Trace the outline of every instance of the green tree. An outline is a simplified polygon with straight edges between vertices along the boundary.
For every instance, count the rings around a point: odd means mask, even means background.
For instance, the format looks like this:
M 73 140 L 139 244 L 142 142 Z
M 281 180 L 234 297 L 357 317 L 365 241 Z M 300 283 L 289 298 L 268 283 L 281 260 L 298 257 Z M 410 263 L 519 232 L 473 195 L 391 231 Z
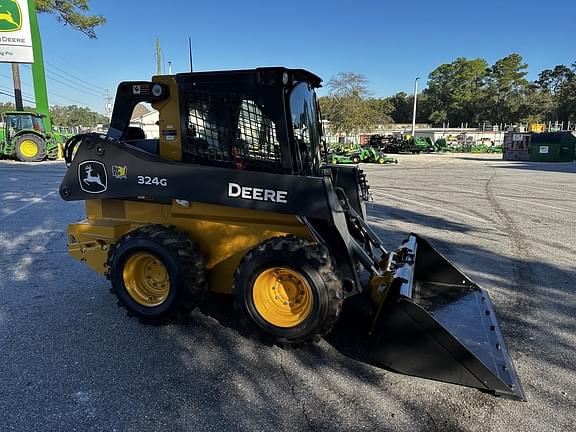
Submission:
M 3 114 L 8 111 L 14 111 L 16 110 L 15 105 L 11 102 L 0 102 L 0 114 Z M 24 106 L 24 111 L 34 111 L 34 108 L 28 106 Z
M 376 126 L 386 113 L 382 111 L 383 107 L 368 101 L 371 93 L 368 87 L 368 80 L 362 75 L 349 72 L 336 74 L 328 83 L 329 93 L 328 99 L 321 99 L 322 109 L 326 117 L 330 122 L 330 127 L 334 132 L 350 134 L 351 133 L 356 133 L 370 129 Z
M 522 98 L 522 93 L 526 90 L 529 83 L 525 78 L 527 71 L 528 65 L 524 63 L 522 57 L 518 54 L 512 54 L 500 59 L 488 70 L 488 74 L 485 92 L 486 98 L 483 109 L 483 116 L 488 117 L 491 121 L 496 123 L 507 122 L 515 122 L 519 121 L 520 112 L 517 109 Z
M 50 112 L 54 125 L 59 126 L 72 126 L 93 127 L 100 123 L 101 124 L 109 123 L 107 117 L 91 110 L 87 108 L 74 105 L 70 106 L 52 106 Z
M 428 109 L 430 113 L 446 111 L 446 117 L 451 123 L 456 124 L 463 122 L 479 122 L 479 112 L 484 96 L 484 86 L 488 73 L 488 65 L 486 61 L 479 58 L 470 60 L 463 57 L 459 57 L 451 63 L 441 65 L 431 72 L 428 78 L 428 88 L 423 92 L 428 99 Z M 439 118 L 439 114 L 435 114 L 435 119 Z
M 446 110 L 436 110 L 431 113 L 429 117 L 430 122 L 431 122 L 435 125 L 442 124 L 448 121 L 448 115 Z
M 413 99 L 403 92 L 400 92 L 386 99 L 392 105 L 393 109 L 390 114 L 395 123 L 407 123 L 411 122 Z
M 551 69 L 542 70 L 534 84 L 537 91 L 548 95 L 550 101 L 548 117 L 554 121 L 576 121 L 576 62 L 569 67 L 564 65 L 558 65 Z
M 36 7 L 38 12 L 43 13 L 47 13 L 55 15 L 58 21 L 75 29 L 85 34 L 91 38 L 96 38 L 95 28 L 106 23 L 106 19 L 102 16 L 89 14 L 90 9 L 88 0 L 36 0 Z
M 394 110 L 394 107 L 387 98 L 371 98 L 366 100 L 369 109 L 373 111 L 378 114 L 377 123 L 380 125 L 392 123 L 394 122 L 391 116 L 392 111 Z

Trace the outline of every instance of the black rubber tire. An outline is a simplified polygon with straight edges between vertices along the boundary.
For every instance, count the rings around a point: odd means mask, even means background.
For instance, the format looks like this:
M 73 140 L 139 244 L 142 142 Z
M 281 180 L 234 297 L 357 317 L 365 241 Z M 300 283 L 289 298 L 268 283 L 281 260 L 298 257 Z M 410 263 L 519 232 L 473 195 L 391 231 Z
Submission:
M 111 248 L 107 262 L 108 269 L 107 278 L 112 282 L 112 291 L 117 297 L 120 305 L 127 309 L 129 314 L 138 317 L 145 322 L 161 323 L 184 315 L 192 309 L 207 291 L 207 282 L 204 259 L 196 245 L 185 233 L 177 231 L 174 227 L 161 225 L 148 225 L 126 234 Z M 154 307 L 146 307 L 135 301 L 127 292 L 123 278 L 123 271 L 125 263 L 131 255 L 141 251 L 145 251 L 153 255 L 162 262 L 167 271 L 170 278 L 170 293 L 163 303 Z
M 236 307 L 242 314 L 243 321 L 267 341 L 283 345 L 295 345 L 303 343 L 319 341 L 320 337 L 330 332 L 337 320 L 342 308 L 343 298 L 342 282 L 336 276 L 332 262 L 325 247 L 311 243 L 306 240 L 292 236 L 285 237 L 275 237 L 263 242 L 246 254 L 236 270 L 234 280 L 234 288 Z M 280 266 L 293 269 L 298 272 L 306 278 L 312 291 L 313 304 L 311 314 L 301 323 L 291 328 L 283 328 L 275 326 L 264 320 L 257 311 L 254 305 L 252 294 L 253 283 L 258 275 L 263 271 L 274 266 Z
M 353 156 L 351 159 L 354 164 L 359 164 L 360 162 L 360 157 L 356 156 Z
M 17 138 L 15 146 L 15 150 L 16 156 L 20 161 L 25 162 L 36 162 L 43 161 L 46 157 L 46 145 L 44 140 L 40 137 L 36 135 L 32 134 L 23 134 Z M 25 156 L 21 151 L 20 147 L 21 143 L 26 140 L 30 140 L 34 142 L 38 147 L 38 152 L 36 156 L 32 157 Z

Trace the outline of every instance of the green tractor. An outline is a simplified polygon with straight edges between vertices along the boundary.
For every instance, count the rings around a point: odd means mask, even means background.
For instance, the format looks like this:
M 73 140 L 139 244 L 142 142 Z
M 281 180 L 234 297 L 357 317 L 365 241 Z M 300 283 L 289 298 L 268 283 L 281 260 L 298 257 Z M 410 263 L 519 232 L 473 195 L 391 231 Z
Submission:
M 56 159 L 57 155 L 57 144 L 46 130 L 44 122 L 44 116 L 33 112 L 17 111 L 11 111 L 3 113 L 3 126 L 0 130 L 0 157 L 15 158 L 23 162 L 37 162 L 47 159 Z
M 423 137 L 415 136 L 417 137 L 412 137 L 407 140 L 405 148 L 405 151 L 409 151 L 413 154 L 420 154 L 421 152 L 426 153 L 430 153 L 435 151 L 435 147 L 434 143 L 432 139 L 428 137 Z
M 328 160 L 334 164 L 357 164 L 361 162 L 368 163 L 376 163 L 381 164 L 394 163 L 398 163 L 397 158 L 389 157 L 373 147 L 367 146 L 364 147 L 360 146 L 356 146 L 353 150 L 346 154 L 339 154 L 333 153 L 329 155 Z
M 75 131 L 70 127 L 54 127 L 52 132 L 52 136 L 54 140 L 57 144 L 61 144 L 63 145 L 71 138 L 76 135 Z
M 383 164 L 390 163 L 398 163 L 397 158 L 389 157 L 380 151 L 370 146 L 360 147 L 360 146 L 350 154 L 351 158 L 355 161 L 358 160 L 362 162 Z

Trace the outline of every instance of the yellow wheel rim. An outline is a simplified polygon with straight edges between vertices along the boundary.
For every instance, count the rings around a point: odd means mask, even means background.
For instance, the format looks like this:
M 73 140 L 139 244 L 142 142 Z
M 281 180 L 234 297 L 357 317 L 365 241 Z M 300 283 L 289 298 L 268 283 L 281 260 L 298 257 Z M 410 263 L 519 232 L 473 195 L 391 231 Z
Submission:
M 32 158 L 38 155 L 39 151 L 38 145 L 33 141 L 31 140 L 24 140 L 19 144 L 20 151 L 22 155 L 28 158 Z
M 164 265 L 152 254 L 142 252 L 131 255 L 127 260 L 123 270 L 123 278 L 124 284 L 128 293 L 132 299 L 141 305 L 147 307 L 153 307 L 158 306 L 166 300 L 170 292 L 170 279 L 167 271 Z
M 296 326 L 303 322 L 311 314 L 313 303 L 312 291 L 308 282 L 300 273 L 287 268 L 275 267 L 266 270 L 259 274 L 253 284 L 252 294 L 254 305 L 259 315 L 267 322 L 277 327 L 288 328 Z

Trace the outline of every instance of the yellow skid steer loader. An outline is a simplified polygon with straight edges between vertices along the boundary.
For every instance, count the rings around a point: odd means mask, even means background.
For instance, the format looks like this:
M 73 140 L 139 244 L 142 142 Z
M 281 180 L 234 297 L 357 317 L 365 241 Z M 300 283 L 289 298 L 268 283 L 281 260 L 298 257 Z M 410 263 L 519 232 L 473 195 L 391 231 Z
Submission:
M 371 363 L 399 372 L 474 387 L 509 398 L 524 398 L 487 292 L 466 277 L 422 238 L 412 233 L 396 251 L 387 251 L 367 222 L 365 203 L 370 197 L 366 175 L 357 167 L 322 163 L 325 155 L 315 89 L 322 80 L 308 71 L 278 67 L 249 70 L 188 73 L 155 77 L 150 81 L 122 82 L 118 88 L 108 135 L 89 134 L 73 137 L 66 145 L 67 172 L 59 190 L 64 201 L 85 201 L 87 218 L 68 227 L 69 254 L 108 278 L 119 301 L 131 314 L 147 321 L 163 321 L 189 311 L 207 291 L 234 295 L 239 310 L 254 329 L 281 344 L 298 344 L 315 340 L 331 331 L 346 301 L 361 299 L 370 306 Z M 130 126 L 131 111 L 140 102 L 151 103 L 159 112 L 159 139 L 147 139 L 142 130 Z

